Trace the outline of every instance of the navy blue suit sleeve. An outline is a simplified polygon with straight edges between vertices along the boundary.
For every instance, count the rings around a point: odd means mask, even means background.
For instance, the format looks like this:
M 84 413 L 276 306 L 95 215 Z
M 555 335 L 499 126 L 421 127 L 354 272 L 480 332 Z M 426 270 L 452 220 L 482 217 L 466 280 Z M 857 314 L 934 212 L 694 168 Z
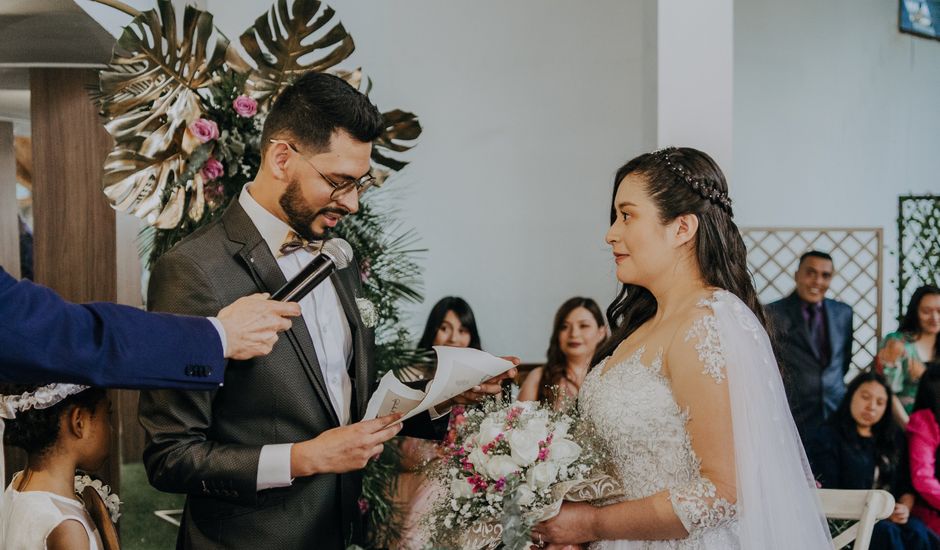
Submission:
M 107 303 L 74 304 L 66 301 L 48 288 L 25 281 L 17 281 L 0 267 L 0 381 L 18 383 L 70 382 L 104 387 L 147 388 L 212 389 L 222 382 L 225 364 L 220 337 L 207 318 L 148 313 L 133 307 Z

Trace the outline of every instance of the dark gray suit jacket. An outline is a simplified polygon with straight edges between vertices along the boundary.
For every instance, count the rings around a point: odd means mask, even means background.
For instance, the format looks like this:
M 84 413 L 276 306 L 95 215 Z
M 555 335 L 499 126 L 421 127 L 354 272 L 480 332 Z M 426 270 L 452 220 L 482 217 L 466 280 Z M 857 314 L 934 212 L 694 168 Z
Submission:
M 828 363 L 824 364 L 811 343 L 809 333 L 803 316 L 801 301 L 795 292 L 789 296 L 768 305 L 766 309 L 771 318 L 775 343 L 781 364 L 790 407 L 797 426 L 804 439 L 820 426 L 839 405 L 843 399 L 846 389 L 844 378 L 851 364 L 853 339 L 853 312 L 851 307 L 844 303 L 829 299 L 824 299 L 828 337 L 831 351 Z
M 327 474 L 295 479 L 290 487 L 256 491 L 259 455 L 263 445 L 304 441 L 339 425 L 307 327 L 299 316 L 266 357 L 230 363 L 222 388 L 205 392 L 153 391 L 141 393 L 140 420 L 149 438 L 143 457 L 151 484 L 162 491 L 188 494 L 177 546 L 185 548 L 276 548 L 280 550 L 299 548 L 344 548 L 358 521 L 357 500 L 360 494 L 361 474 Z M 267 244 L 236 200 L 223 215 L 164 254 L 155 265 L 150 280 L 148 306 L 154 310 L 212 316 L 237 298 L 262 291 L 273 292 L 286 282 Z M 335 272 L 331 277 L 352 330 L 354 357 L 350 371 L 353 386 L 351 419 L 360 419 L 375 381 L 373 360 L 374 334 L 361 320 L 355 300 L 361 293 L 359 274 L 354 266 Z M 429 428 L 427 414 L 410 424 L 428 436 L 442 433 Z

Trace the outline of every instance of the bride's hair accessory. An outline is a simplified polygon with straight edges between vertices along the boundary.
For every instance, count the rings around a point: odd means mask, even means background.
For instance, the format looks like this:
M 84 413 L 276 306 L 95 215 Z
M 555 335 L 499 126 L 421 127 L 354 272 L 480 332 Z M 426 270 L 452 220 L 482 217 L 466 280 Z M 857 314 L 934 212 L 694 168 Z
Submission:
M 680 178 L 695 191 L 698 195 L 723 209 L 731 216 L 732 210 L 732 202 L 727 192 L 718 190 L 715 185 L 704 178 L 696 178 L 679 162 L 673 161 L 672 154 L 678 152 L 678 149 L 674 147 L 667 147 L 654 152 L 653 155 L 663 162 L 670 171 Z

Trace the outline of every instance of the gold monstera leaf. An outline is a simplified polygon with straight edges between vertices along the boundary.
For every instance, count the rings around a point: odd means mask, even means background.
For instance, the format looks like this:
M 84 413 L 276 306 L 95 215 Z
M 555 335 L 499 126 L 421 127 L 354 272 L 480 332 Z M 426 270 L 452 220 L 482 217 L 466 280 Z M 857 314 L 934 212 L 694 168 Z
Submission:
M 178 203 L 183 187 L 179 185 L 180 176 L 184 171 L 185 163 L 179 152 L 161 160 L 142 155 L 134 144 L 116 147 L 105 160 L 104 193 L 115 209 L 130 213 L 152 225 L 159 220 L 165 225 L 168 219 L 173 217 L 175 210 L 183 208 Z M 171 189 L 175 200 L 164 203 L 164 197 Z
M 353 40 L 339 21 L 333 22 L 335 11 L 318 0 L 294 0 L 291 6 L 287 0 L 277 0 L 268 12 L 258 17 L 253 25 L 241 35 L 240 42 L 255 66 L 249 73 L 246 86 L 252 97 L 259 101 L 266 101 L 274 97 L 297 76 L 308 71 L 326 71 L 348 57 L 355 49 Z
M 223 68 L 229 43 L 214 27 L 211 14 L 187 6 L 180 28 L 170 0 L 158 0 L 158 8 L 138 14 L 124 30 L 116 45 L 108 68 L 100 72 L 100 89 L 93 96 L 107 122 L 104 127 L 115 139 L 116 147 L 105 163 L 104 191 L 116 209 L 130 212 L 152 223 L 169 224 L 179 204 L 178 180 L 183 162 L 179 149 L 185 127 L 201 116 L 203 111 L 199 90 L 208 87 Z M 171 193 L 172 212 L 163 207 L 164 193 Z
M 416 116 L 412 113 L 396 109 L 382 114 L 386 127 L 382 134 L 374 141 L 371 158 L 375 163 L 395 171 L 400 170 L 409 163 L 388 156 L 386 152 L 405 152 L 414 146 L 414 141 L 421 135 L 422 128 Z

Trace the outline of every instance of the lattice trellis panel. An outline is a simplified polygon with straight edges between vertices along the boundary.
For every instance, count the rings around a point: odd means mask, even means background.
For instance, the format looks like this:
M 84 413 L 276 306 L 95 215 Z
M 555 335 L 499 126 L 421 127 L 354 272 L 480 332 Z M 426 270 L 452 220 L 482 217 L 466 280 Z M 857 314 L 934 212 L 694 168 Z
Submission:
M 898 308 L 899 316 L 903 315 L 915 289 L 925 284 L 940 285 L 940 196 L 934 195 L 904 196 L 899 198 L 899 212 L 898 225 L 899 245 Z
M 844 302 L 852 306 L 855 315 L 854 324 L 853 366 L 863 368 L 870 364 L 876 352 L 881 332 L 882 293 L 883 235 L 882 228 L 805 228 L 767 227 L 763 228 L 742 228 L 742 235 L 748 250 L 748 262 L 761 302 L 766 304 L 790 294 L 795 289 L 794 276 L 801 255 L 811 249 L 829 253 L 833 257 L 835 272 L 827 297 Z

